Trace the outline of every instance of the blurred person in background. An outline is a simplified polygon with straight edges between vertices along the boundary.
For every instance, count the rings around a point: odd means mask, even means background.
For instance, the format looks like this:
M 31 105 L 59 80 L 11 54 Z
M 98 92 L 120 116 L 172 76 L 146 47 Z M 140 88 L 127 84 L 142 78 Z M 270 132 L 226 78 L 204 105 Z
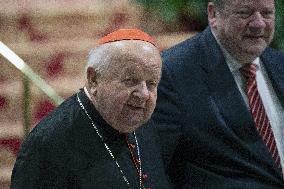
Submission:
M 11 180 L 11 188 L 16 189 L 51 188 L 49 189 L 78 188 L 86 189 L 95 188 L 102 189 L 111 188 L 122 189 L 127 188 L 138 189 L 155 188 L 159 189 L 168 188 L 167 182 L 162 163 L 156 143 L 154 128 L 148 126 L 147 122 L 155 108 L 158 84 L 160 79 L 162 63 L 159 52 L 152 37 L 139 29 L 120 29 L 101 38 L 97 47 L 90 52 L 86 73 L 86 85 L 75 94 L 66 100 L 35 127 L 23 143 L 17 157 L 14 167 Z
M 268 47 L 273 38 L 275 25 L 275 0 L 211 0 L 207 7 L 209 27 L 196 36 L 181 43 L 163 52 L 162 57 L 164 63 L 161 81 L 158 88 L 158 97 L 156 109 L 152 117 L 159 131 L 162 154 L 168 175 L 174 188 L 211 189 L 284 189 L 284 183 L 283 175 L 284 161 L 284 54 Z

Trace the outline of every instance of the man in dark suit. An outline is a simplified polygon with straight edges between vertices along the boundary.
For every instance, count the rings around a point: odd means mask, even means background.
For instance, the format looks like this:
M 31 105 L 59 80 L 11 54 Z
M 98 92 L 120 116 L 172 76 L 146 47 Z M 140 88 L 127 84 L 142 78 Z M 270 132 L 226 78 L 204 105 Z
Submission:
M 162 189 L 168 188 L 167 180 L 164 171 L 162 161 L 157 149 L 154 129 L 146 124 L 152 113 L 156 104 L 157 88 L 161 73 L 161 59 L 160 54 L 153 40 L 148 34 L 136 29 L 120 29 L 100 39 L 99 44 L 90 54 L 86 72 L 86 86 L 65 101 L 38 124 L 29 135 L 22 145 L 13 170 L 11 189 L 69 189 L 73 188 L 80 189 L 145 189 L 149 188 Z
M 159 129 L 161 148 L 168 175 L 174 188 L 211 189 L 284 189 L 284 183 L 282 171 L 284 167 L 284 55 L 279 52 L 268 47 L 274 35 L 275 9 L 274 0 L 216 0 L 208 3 L 208 15 L 209 27 L 196 36 L 181 43 L 163 52 L 162 57 L 164 63 L 161 81 L 158 88 L 158 97 L 157 106 L 153 118 Z

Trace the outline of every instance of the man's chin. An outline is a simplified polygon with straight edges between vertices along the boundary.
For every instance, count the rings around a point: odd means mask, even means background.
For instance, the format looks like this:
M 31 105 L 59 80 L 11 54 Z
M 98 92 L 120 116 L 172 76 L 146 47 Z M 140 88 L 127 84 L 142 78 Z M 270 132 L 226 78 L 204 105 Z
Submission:
M 141 127 L 146 121 L 140 119 L 138 120 L 127 120 L 121 121 L 121 123 L 116 125 L 115 127 L 114 125 L 114 129 L 118 130 L 121 133 L 130 133 L 134 132 L 137 128 Z
M 254 59 L 258 57 L 262 54 L 266 47 L 265 45 L 265 47 L 262 45 L 251 45 L 253 46 L 249 46 L 245 49 L 245 53 L 244 57 L 252 57 Z

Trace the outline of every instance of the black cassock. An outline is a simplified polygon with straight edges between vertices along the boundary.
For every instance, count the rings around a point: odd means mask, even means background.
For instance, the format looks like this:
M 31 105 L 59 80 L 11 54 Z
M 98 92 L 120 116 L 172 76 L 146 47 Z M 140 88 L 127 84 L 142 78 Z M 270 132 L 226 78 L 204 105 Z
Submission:
M 13 170 L 11 184 L 11 189 L 21 189 L 48 188 L 57 189 L 72 188 L 89 189 L 93 188 L 102 189 L 127 189 L 128 187 L 121 174 L 117 166 L 106 149 L 103 143 L 92 126 L 90 121 L 79 105 L 75 95 L 73 95 L 52 112 L 34 128 L 22 145 L 20 150 Z M 80 90 L 79 97 L 104 138 L 105 143 L 107 143 L 130 184 L 130 187 L 134 189 L 139 188 L 139 178 L 131 154 L 126 141 L 135 144 L 134 135 L 119 133 L 107 124 L 95 109 L 93 105 L 86 95 L 83 90 Z M 156 142 L 154 127 L 145 125 L 136 130 L 136 134 L 140 149 L 142 166 L 142 171 L 144 175 L 143 183 L 145 188 L 158 189 L 168 188 L 168 184 Z M 135 146 L 132 152 L 137 159 L 137 151 Z

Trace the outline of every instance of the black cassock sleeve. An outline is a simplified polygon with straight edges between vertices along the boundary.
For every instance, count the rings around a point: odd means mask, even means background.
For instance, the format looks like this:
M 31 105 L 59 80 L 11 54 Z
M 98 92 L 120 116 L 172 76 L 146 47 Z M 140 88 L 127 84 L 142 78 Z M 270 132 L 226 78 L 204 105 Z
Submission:
M 20 150 L 12 173 L 11 182 L 11 189 L 39 189 L 44 188 L 51 189 L 59 189 L 70 188 L 68 185 L 68 172 L 65 167 L 66 166 L 61 165 L 56 157 L 57 156 L 58 146 L 52 146 L 41 137 L 32 132 L 25 141 L 22 145 Z

